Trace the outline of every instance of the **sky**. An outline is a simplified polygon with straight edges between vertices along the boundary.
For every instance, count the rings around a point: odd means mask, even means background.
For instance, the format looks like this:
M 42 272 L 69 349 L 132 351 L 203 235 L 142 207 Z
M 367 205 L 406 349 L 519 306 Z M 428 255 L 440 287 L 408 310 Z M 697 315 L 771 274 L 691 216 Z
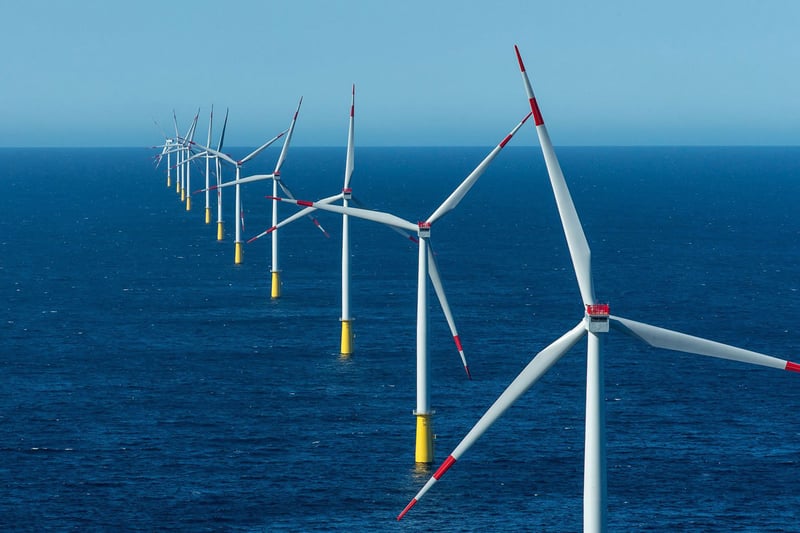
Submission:
M 800 2 L 789 0 L 558 1 L 370 0 L 268 0 L 188 1 L 2 0 L 0 146 L 152 146 L 174 133 L 173 110 L 183 133 L 199 108 L 198 140 L 206 137 L 209 111 L 214 104 L 216 126 L 230 109 L 225 146 L 257 146 L 288 126 L 301 95 L 303 102 L 292 146 L 345 146 L 352 84 L 356 86 L 356 145 L 361 146 L 494 146 L 527 113 L 528 105 L 512 46 L 519 45 L 552 140 L 557 145 L 799 145 L 800 137 Z M 514 143 L 534 145 L 536 136 L 528 134 Z

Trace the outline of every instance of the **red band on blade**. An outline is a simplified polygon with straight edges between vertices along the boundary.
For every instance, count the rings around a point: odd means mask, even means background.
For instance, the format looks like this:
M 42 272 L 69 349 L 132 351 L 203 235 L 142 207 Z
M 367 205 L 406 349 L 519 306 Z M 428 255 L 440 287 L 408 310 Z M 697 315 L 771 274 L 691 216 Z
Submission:
M 800 372 L 800 364 L 794 363 L 790 361 L 787 361 L 787 363 L 785 367 L 785 370 L 796 372 Z
M 405 514 L 417 503 L 417 498 L 413 498 L 409 503 L 397 517 L 398 521 L 402 519 Z
M 530 98 L 530 105 L 533 113 L 536 127 L 544 124 L 543 118 L 539 109 L 535 98 Z
M 462 345 L 460 339 L 458 335 L 454 335 L 454 339 L 456 346 L 459 351 L 463 351 Z
M 510 134 L 506 136 L 506 137 L 499 145 L 500 148 L 502 148 L 510 141 L 513 136 L 513 135 Z
M 444 474 L 456 461 L 456 460 L 451 454 L 433 475 L 436 480 L 439 480 Z
M 515 44 L 515 52 L 517 57 L 521 72 L 525 72 L 525 67 L 517 46 Z
M 313 206 L 313 202 L 301 200 L 297 200 L 297 205 L 305 206 L 307 207 L 311 207 Z
M 320 223 L 319 222 L 316 218 L 312 218 L 312 220 L 315 225 L 315 226 L 320 227 Z

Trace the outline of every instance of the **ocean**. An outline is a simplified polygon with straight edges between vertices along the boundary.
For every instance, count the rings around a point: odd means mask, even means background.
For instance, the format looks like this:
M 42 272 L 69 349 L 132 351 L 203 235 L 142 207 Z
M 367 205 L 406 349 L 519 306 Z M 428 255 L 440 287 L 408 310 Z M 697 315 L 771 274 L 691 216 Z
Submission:
M 225 240 L 216 242 L 216 224 L 204 224 L 203 194 L 195 195 L 188 213 L 148 149 L 0 149 L 0 287 L 3 291 L 0 350 L 0 527 L 4 531 L 581 531 L 582 525 L 583 422 L 586 345 L 582 340 L 478 441 L 400 523 L 394 519 L 432 473 L 414 464 L 416 246 L 382 226 L 352 219 L 352 303 L 356 351 L 349 359 L 339 356 L 341 218 L 331 213 L 318 214 L 329 239 L 303 219 L 280 231 L 282 299 L 270 300 L 270 237 L 245 245 L 243 265 L 234 265 L 232 188 L 223 191 Z M 798 361 L 797 312 L 800 308 L 800 147 L 556 147 L 591 248 L 596 292 L 613 314 Z M 604 340 L 609 531 L 797 531 L 800 475 L 800 375 L 652 348 L 612 330 Z M 511 142 L 458 207 L 435 224 L 430 237 L 474 380 L 468 382 L 442 313 L 429 290 L 435 469 L 533 355 L 578 323 L 584 312 L 540 150 Z M 425 219 L 480 161 L 490 148 L 357 148 L 352 190 L 362 203 L 415 221 Z M 318 199 L 341 191 L 345 148 L 291 148 L 281 177 L 298 198 Z M 271 182 L 244 185 L 245 240 L 269 227 Z M 271 171 L 279 149 L 271 148 L 245 166 L 243 175 Z M 202 164 L 192 171 L 192 190 L 202 188 Z M 295 210 L 281 204 L 281 219 Z M 230 148 L 236 158 L 251 150 Z

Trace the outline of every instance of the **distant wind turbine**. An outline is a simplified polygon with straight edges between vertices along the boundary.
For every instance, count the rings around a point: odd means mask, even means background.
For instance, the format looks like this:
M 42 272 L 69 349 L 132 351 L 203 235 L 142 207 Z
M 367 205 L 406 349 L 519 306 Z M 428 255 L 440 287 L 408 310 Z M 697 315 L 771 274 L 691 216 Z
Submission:
M 339 206 L 316 202 L 288 199 L 278 200 L 303 206 L 350 215 L 395 227 L 410 232 L 416 232 L 419 240 L 417 287 L 417 328 L 416 343 L 417 365 L 417 407 L 414 413 L 417 419 L 415 457 L 416 463 L 431 463 L 433 459 L 433 449 L 432 412 L 430 405 L 429 363 L 427 345 L 428 323 L 427 280 L 433 254 L 429 240 L 432 226 L 436 221 L 456 207 L 497 155 L 530 116 L 530 112 L 480 163 L 433 213 L 424 221 L 414 223 L 388 213 L 359 208 Z

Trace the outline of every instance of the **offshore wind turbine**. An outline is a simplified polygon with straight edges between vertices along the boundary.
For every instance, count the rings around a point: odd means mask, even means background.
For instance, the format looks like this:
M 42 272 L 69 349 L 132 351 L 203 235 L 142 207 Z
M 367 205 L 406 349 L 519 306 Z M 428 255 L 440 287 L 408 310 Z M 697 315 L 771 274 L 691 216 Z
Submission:
M 604 532 L 606 528 L 607 508 L 605 446 L 605 416 L 602 347 L 602 334 L 609 332 L 609 326 L 654 347 L 693 354 L 720 358 L 800 373 L 800 364 L 736 347 L 612 315 L 608 304 L 596 301 L 592 279 L 591 252 L 536 100 L 518 48 L 514 46 L 526 91 L 535 121 L 537 132 L 584 306 L 585 312 L 578 324 L 536 355 L 491 406 L 398 516 L 399 521 L 444 474 L 502 414 L 584 336 L 587 336 L 587 366 L 584 467 L 583 532 Z
M 238 187 L 244 184 L 264 180 L 273 180 L 273 196 L 277 197 L 279 187 L 291 198 L 295 198 L 282 181 L 280 171 L 285 160 L 294 130 L 302 101 L 301 97 L 288 129 L 285 133 L 284 143 L 274 169 L 271 174 L 259 174 L 241 178 L 238 173 L 236 179 L 210 187 L 213 189 L 220 189 L 225 187 L 234 186 Z M 277 234 L 273 234 L 272 239 L 271 289 L 271 296 L 274 300 L 280 297 L 281 287 L 279 263 L 278 242 Z M 278 212 L 277 201 L 273 201 L 272 221 L 274 227 L 277 223 Z M 314 217 L 309 217 L 327 238 L 328 234 Z
M 353 344 L 352 315 L 350 309 L 350 247 L 349 214 L 342 213 L 342 288 L 341 331 L 340 354 L 347 357 L 353 353 Z M 353 84 L 351 100 L 347 148 L 343 188 L 341 193 L 320 200 L 315 203 L 331 204 L 341 200 L 343 207 L 349 207 L 350 200 L 357 204 L 362 205 L 353 195 L 350 183 L 354 168 L 354 119 L 355 87 Z M 471 378 L 463 348 L 443 287 L 436 263 L 434 254 L 429 251 L 429 273 L 431 281 L 441 306 L 468 377 Z M 294 214 L 247 241 L 249 243 L 269 234 L 286 225 L 315 211 L 316 207 L 305 207 Z M 418 239 L 401 228 L 389 226 L 400 234 L 418 244 Z
M 511 131 L 478 165 L 426 220 L 414 223 L 389 213 L 361 208 L 339 206 L 322 203 L 290 199 L 279 200 L 303 206 L 350 215 L 395 227 L 405 231 L 416 232 L 419 240 L 417 283 L 416 360 L 417 376 L 416 428 L 415 462 L 420 463 L 431 463 L 433 459 L 432 411 L 430 405 L 430 396 L 429 363 L 427 345 L 428 328 L 427 281 L 429 274 L 429 265 L 434 264 L 429 260 L 433 255 L 429 240 L 432 226 L 436 221 L 456 207 L 496 156 L 531 115 L 529 112 Z
M 206 151 L 205 154 L 205 223 L 210 225 L 211 219 L 210 194 L 209 185 L 210 187 L 210 161 L 213 157 L 210 153 Z M 213 103 L 210 112 L 207 140 L 207 146 L 211 146 L 211 141 L 213 122 Z
M 216 189 L 226 186 L 235 186 L 235 220 L 237 221 L 235 229 L 235 243 L 234 264 L 241 264 L 242 260 L 242 245 L 243 243 L 241 239 L 242 221 L 241 193 L 240 188 L 241 184 L 254 180 L 247 178 L 241 179 L 241 167 L 247 162 L 255 157 L 262 151 L 268 147 L 288 132 L 284 130 L 271 139 L 267 141 L 255 150 L 240 160 L 235 160 L 228 155 L 220 151 L 204 146 L 197 145 L 202 149 L 210 153 L 234 166 L 236 170 L 235 178 L 233 181 L 210 187 Z M 195 191 L 196 192 L 202 192 L 205 190 Z
M 351 326 L 352 318 L 350 310 L 350 253 L 349 220 L 347 214 L 342 214 L 343 223 L 342 228 L 342 243 L 341 274 L 342 278 L 341 325 L 341 331 L 340 354 L 346 356 L 352 355 L 353 350 L 353 334 Z M 341 193 L 320 201 L 327 203 L 342 200 L 343 206 L 348 207 L 348 201 L 353 198 L 350 182 L 354 168 L 354 112 L 355 84 L 352 89 L 344 179 L 344 185 Z M 263 232 L 247 241 L 248 244 L 271 233 L 275 240 L 276 230 L 309 214 L 316 209 L 306 207 L 280 222 L 277 222 L 277 210 L 274 206 L 273 211 L 272 226 Z M 273 189 L 273 198 L 277 197 L 277 190 Z M 273 199 L 273 205 L 277 205 L 278 199 Z
M 222 192 L 221 188 L 217 188 L 217 241 L 222 241 L 224 237 L 223 208 L 222 207 Z M 222 166 L 218 155 L 214 155 L 216 174 L 216 180 L 218 187 L 222 182 Z M 229 111 L 226 107 L 226 113 L 219 142 L 216 150 L 218 153 L 222 151 Z

